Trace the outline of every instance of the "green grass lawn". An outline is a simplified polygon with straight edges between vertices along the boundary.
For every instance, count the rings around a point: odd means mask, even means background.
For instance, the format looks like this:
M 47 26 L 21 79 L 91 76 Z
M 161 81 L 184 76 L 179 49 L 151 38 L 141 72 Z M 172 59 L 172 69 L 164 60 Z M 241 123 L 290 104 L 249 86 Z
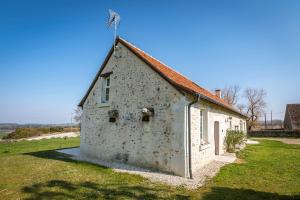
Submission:
M 67 139 L 55 139 L 35 141 L 25 141 L 9 143 L 0 143 L 0 199 L 104 199 L 203 199 L 207 200 L 222 199 L 226 199 L 230 200 L 237 199 L 247 200 L 270 199 L 300 199 L 300 145 L 289 145 L 276 141 L 272 141 L 262 140 L 261 144 L 248 146 L 239 156 L 245 161 L 240 164 L 231 164 L 223 167 L 218 175 L 207 183 L 205 187 L 190 191 L 182 187 L 172 187 L 164 184 L 154 183 L 137 175 L 133 175 L 114 172 L 110 169 L 87 163 L 74 161 L 62 154 L 55 152 L 54 149 L 72 147 L 79 145 L 79 138 L 69 138 Z

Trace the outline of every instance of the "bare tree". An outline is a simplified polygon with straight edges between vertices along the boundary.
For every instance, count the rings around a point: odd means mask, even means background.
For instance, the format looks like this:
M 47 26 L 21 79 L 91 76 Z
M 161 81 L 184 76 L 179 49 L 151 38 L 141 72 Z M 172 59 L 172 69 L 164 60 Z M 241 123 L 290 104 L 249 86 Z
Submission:
M 74 112 L 75 112 L 74 118 L 75 122 L 76 122 L 80 124 L 81 122 L 82 109 L 79 107 L 77 107 Z
M 244 113 L 246 106 L 247 105 L 241 104 L 237 104 L 237 106 L 236 106 L 240 112 L 240 113 Z
M 255 125 L 259 116 L 263 113 L 265 106 L 266 108 L 266 103 L 264 99 L 266 95 L 266 91 L 263 89 L 248 88 L 244 91 L 244 95 L 247 100 L 246 111 L 248 125 L 248 129 L 251 130 Z
M 230 105 L 235 105 L 237 102 L 239 94 L 240 88 L 238 85 L 234 85 L 232 86 L 231 86 L 223 88 L 222 93 L 222 98 Z

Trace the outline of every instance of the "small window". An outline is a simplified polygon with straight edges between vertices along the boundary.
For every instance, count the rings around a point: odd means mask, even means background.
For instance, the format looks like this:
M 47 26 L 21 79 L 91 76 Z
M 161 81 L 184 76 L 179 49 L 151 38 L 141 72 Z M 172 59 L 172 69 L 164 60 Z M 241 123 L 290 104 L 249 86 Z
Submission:
M 207 112 L 206 114 L 205 110 L 200 110 L 200 128 L 199 126 L 200 130 L 200 143 L 201 145 L 206 144 L 208 143 L 208 139 L 207 126 Z
M 104 77 L 103 80 L 103 86 L 101 98 L 101 103 L 105 103 L 109 102 L 110 88 L 110 77 L 108 76 L 109 77 Z
M 240 120 L 240 131 L 244 131 L 243 124 L 242 120 Z
M 106 80 L 106 86 L 109 87 L 110 85 L 110 77 L 107 77 Z
M 239 126 L 235 126 L 235 131 L 239 131 Z
M 202 144 L 203 142 L 203 130 L 204 132 L 203 127 L 204 123 L 203 122 L 203 112 L 204 111 L 200 110 L 200 140 Z

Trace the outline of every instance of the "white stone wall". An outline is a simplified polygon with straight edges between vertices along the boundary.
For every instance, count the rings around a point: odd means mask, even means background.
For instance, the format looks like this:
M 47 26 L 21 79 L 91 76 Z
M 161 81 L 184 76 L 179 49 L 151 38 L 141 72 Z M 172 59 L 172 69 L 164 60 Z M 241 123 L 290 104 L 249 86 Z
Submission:
M 220 150 L 219 154 L 224 154 L 225 150 L 224 140 L 226 135 L 226 130 L 230 128 L 229 118 L 231 117 L 233 130 L 235 125 L 240 127 L 240 119 L 245 124 L 245 120 L 235 115 L 210 103 L 200 100 L 200 102 L 192 106 L 191 111 L 191 115 L 192 123 L 191 127 L 192 147 L 192 171 L 194 172 L 209 162 L 214 158 L 215 154 L 214 128 L 214 122 L 219 120 L 220 146 Z M 200 109 L 207 111 L 207 121 L 203 123 L 207 123 L 207 129 L 206 129 L 208 136 L 208 143 L 210 144 L 205 145 L 201 145 L 200 140 Z M 244 127 L 244 131 L 246 131 L 246 127 Z
M 87 156 L 110 161 L 124 162 L 143 167 L 151 168 L 176 174 L 182 176 L 186 176 L 186 159 L 185 144 L 186 146 L 185 134 L 186 106 L 188 102 L 185 97 L 124 46 L 120 44 L 116 56 L 111 56 L 103 72 L 101 73 L 114 72 L 110 76 L 111 83 L 110 90 L 110 101 L 106 104 L 101 104 L 101 79 L 100 77 L 91 91 L 83 106 L 80 152 Z M 150 122 L 142 122 L 142 107 L 154 107 L 154 116 L 150 118 Z M 118 109 L 119 115 L 115 123 L 109 122 L 108 110 Z

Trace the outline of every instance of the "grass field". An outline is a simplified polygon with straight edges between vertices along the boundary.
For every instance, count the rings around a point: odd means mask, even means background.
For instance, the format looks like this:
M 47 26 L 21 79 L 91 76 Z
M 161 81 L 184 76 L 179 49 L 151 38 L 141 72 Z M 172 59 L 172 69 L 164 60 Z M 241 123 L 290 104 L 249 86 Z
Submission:
M 203 199 L 207 200 L 226 199 L 230 200 L 239 199 L 247 200 L 270 199 L 300 199 L 300 145 L 289 145 L 276 141 L 261 141 L 261 144 L 249 146 L 239 155 L 244 161 L 223 167 L 218 175 L 207 183 L 205 187 L 190 191 L 182 187 L 173 187 L 166 185 L 157 183 L 153 183 L 139 176 L 114 172 L 110 169 L 87 163 L 74 161 L 62 154 L 53 151 L 54 149 L 72 147 L 79 145 L 79 138 L 70 138 L 68 139 L 55 139 L 35 141 L 25 141 L 9 143 L 0 143 L 0 199 L 104 199 Z

